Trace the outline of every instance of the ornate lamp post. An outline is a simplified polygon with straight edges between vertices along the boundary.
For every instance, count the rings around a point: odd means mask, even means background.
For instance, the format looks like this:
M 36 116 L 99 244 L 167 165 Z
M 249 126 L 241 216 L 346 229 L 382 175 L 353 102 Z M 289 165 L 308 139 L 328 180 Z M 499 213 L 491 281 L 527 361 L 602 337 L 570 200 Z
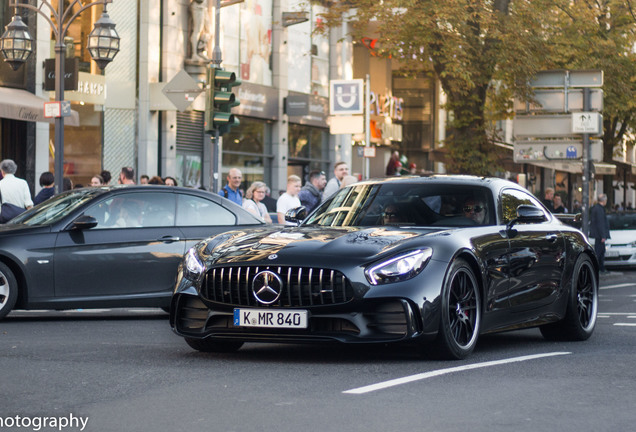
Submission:
M 29 9 L 43 16 L 52 28 L 56 40 L 55 49 L 55 100 L 61 103 L 64 99 L 64 75 L 65 53 L 64 39 L 71 24 L 84 10 L 100 4 L 104 6 L 102 14 L 89 35 L 87 47 L 94 61 L 102 69 L 113 59 L 119 50 L 120 39 L 115 29 L 115 24 L 110 18 L 105 7 L 113 0 L 95 0 L 91 2 L 85 2 L 81 0 L 71 0 L 66 9 L 64 0 L 58 0 L 57 10 L 48 0 L 42 0 L 39 7 L 34 6 L 27 3 L 21 3 L 17 0 L 10 0 L 10 6 L 14 7 L 14 15 L 10 24 L 6 26 L 6 30 L 0 39 L 0 49 L 6 61 L 15 71 L 24 63 L 33 51 L 33 40 L 29 33 L 28 29 L 17 12 L 18 8 Z M 57 193 L 63 192 L 64 165 L 64 117 L 60 116 L 55 118 L 55 187 Z M 73 13 L 74 6 L 80 6 L 77 11 Z M 49 9 L 46 13 L 43 9 L 44 5 Z

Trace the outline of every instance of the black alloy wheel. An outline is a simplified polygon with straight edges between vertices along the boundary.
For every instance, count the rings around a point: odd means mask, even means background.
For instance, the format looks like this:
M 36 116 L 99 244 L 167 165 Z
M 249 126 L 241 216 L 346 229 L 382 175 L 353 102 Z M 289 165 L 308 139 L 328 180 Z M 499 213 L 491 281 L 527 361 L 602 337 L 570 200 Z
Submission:
M 455 359 L 462 359 L 467 357 L 475 348 L 479 334 L 481 321 L 481 297 L 478 284 L 473 271 L 466 261 L 458 258 L 450 267 L 445 285 L 442 294 L 442 306 L 440 326 L 436 342 L 438 351 L 444 358 Z
M 587 340 L 593 333 L 596 322 L 598 307 L 598 280 L 591 259 L 586 255 L 580 255 L 575 266 L 569 292 L 567 309 L 564 318 L 557 322 L 545 325 L 540 328 L 542 335 L 549 340 L 559 340 L 580 341 Z

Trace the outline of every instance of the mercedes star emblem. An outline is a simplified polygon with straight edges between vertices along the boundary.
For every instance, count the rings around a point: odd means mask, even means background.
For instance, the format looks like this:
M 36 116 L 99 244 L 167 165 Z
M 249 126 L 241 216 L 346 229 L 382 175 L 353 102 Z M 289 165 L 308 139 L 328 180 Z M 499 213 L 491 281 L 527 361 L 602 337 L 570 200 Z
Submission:
M 269 305 L 277 301 L 282 293 L 283 283 L 280 277 L 276 273 L 266 270 L 258 273 L 254 278 L 252 284 L 252 291 L 256 300 L 263 304 Z

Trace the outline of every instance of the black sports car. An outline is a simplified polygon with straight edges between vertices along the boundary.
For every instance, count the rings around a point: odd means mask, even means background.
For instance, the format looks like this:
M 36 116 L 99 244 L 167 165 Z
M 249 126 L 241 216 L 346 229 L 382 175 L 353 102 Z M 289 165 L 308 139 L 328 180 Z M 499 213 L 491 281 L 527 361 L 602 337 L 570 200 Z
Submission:
M 192 245 L 213 234 L 222 233 L 241 225 L 258 226 L 263 224 L 248 212 L 230 201 L 210 192 L 186 188 L 162 186 L 116 186 L 79 189 L 60 194 L 21 214 L 5 225 L 0 225 L 0 319 L 14 309 L 57 309 L 143 306 L 169 308 L 179 264 L 184 254 Z
M 298 226 L 270 227 L 232 231 L 204 240 L 189 250 L 180 266 L 169 318 L 173 329 L 193 348 L 203 351 L 230 351 L 239 349 L 244 342 L 320 342 L 367 343 L 412 342 L 428 351 L 432 341 L 438 352 L 448 358 L 465 358 L 475 347 L 479 334 L 537 326 L 547 339 L 586 340 L 595 328 L 598 300 L 598 268 L 594 253 L 582 232 L 555 219 L 530 192 L 511 182 L 499 179 L 458 176 L 435 176 L 424 178 L 396 178 L 358 183 L 341 190 L 306 218 L 302 207 L 288 211 L 287 220 L 301 222 Z

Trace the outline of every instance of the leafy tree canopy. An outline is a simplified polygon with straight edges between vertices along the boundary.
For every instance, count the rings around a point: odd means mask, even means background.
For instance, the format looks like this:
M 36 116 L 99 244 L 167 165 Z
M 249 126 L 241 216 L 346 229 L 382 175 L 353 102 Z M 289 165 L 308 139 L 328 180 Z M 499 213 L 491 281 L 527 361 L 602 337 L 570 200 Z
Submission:
M 481 174 L 492 174 L 497 168 L 492 134 L 487 133 L 488 121 L 510 116 L 512 97 L 531 98 L 526 82 L 538 71 L 549 68 L 600 69 L 605 71 L 605 114 L 606 131 L 610 117 L 624 128 L 634 122 L 636 62 L 634 58 L 634 17 L 629 0 L 389 0 L 348 0 L 344 2 L 329 2 L 323 17 L 328 24 L 338 23 L 345 17 L 350 22 L 352 34 L 356 39 L 374 32 L 378 37 L 382 54 L 398 60 L 409 70 L 430 68 L 439 80 L 447 96 L 447 109 L 453 112 L 450 135 L 445 143 L 450 161 L 447 165 L 449 172 Z

